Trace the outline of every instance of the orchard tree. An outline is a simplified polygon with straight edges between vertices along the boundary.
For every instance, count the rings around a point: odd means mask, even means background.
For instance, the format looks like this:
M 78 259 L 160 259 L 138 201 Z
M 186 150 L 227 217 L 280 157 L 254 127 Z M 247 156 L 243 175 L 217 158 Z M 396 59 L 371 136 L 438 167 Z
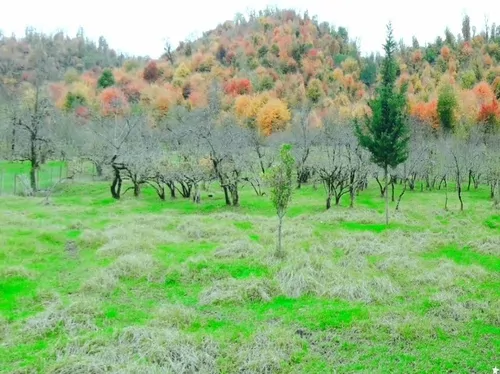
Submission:
M 308 165 L 309 157 L 314 147 L 318 145 L 321 133 L 317 128 L 313 127 L 311 122 L 312 112 L 312 107 L 310 103 L 308 103 L 301 108 L 294 112 L 291 128 L 290 136 L 294 151 L 294 157 L 296 158 L 297 178 L 297 188 L 300 189 L 303 183 L 307 183 L 310 176 L 311 170 L 310 166 Z
M 11 136 L 11 145 L 12 159 L 19 161 L 28 161 L 30 165 L 29 179 L 32 192 L 36 192 L 38 188 L 36 175 L 38 170 L 48 157 L 55 152 L 55 139 L 57 135 L 55 111 L 46 90 L 46 82 L 51 79 L 56 79 L 58 74 L 53 60 L 48 53 L 49 49 L 45 40 L 41 39 L 34 44 L 31 56 L 31 63 L 35 67 L 32 75 L 26 84 L 8 87 L 2 83 L 4 98 L 8 98 L 5 104 L 7 109 L 7 119 L 11 129 L 7 131 Z
M 276 210 L 279 222 L 278 225 L 278 239 L 275 255 L 279 258 L 283 258 L 285 254 L 282 247 L 282 232 L 283 220 L 291 200 L 293 189 L 293 181 L 292 177 L 295 161 L 291 151 L 291 145 L 285 144 L 281 147 L 279 163 L 268 170 L 266 174 L 267 179 L 271 188 L 271 200 Z
M 388 169 L 396 167 L 407 159 L 408 155 L 409 132 L 407 122 L 407 114 L 406 85 L 401 86 L 400 92 L 396 91 L 396 84 L 398 66 L 395 58 L 396 44 L 393 35 L 392 25 L 389 23 L 386 42 L 384 45 L 385 57 L 382 63 L 381 72 L 382 79 L 380 84 L 377 88 L 375 98 L 369 101 L 369 105 L 372 112 L 371 116 L 365 116 L 365 127 L 356 122 L 356 131 L 360 144 L 370 151 L 372 161 L 384 170 L 385 186 L 385 208 L 386 224 L 389 224 L 388 199 Z

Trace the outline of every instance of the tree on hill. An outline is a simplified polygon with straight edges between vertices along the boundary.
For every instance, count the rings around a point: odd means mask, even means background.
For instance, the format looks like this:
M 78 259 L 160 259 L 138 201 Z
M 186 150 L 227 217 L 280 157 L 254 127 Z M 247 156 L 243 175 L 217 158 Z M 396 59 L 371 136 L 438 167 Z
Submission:
M 372 161 L 384 170 L 385 186 L 385 201 L 386 223 L 389 224 L 388 201 L 388 171 L 389 167 L 393 168 L 405 161 L 408 156 L 409 131 L 407 123 L 407 111 L 406 88 L 404 84 L 400 91 L 396 92 L 397 66 L 395 57 L 396 45 L 393 35 L 392 25 L 387 25 L 387 39 L 384 45 L 385 57 L 382 64 L 382 79 L 380 85 L 376 88 L 376 97 L 368 102 L 373 114 L 365 117 L 365 124 L 362 128 L 357 121 L 355 128 L 361 146 L 370 151 Z
M 115 84 L 115 80 L 112 71 L 109 69 L 105 69 L 100 77 L 98 81 L 98 87 L 104 89 L 112 86 Z
M 439 118 L 442 128 L 446 131 L 451 131 L 453 128 L 455 120 L 455 111 L 458 104 L 455 94 L 451 85 L 446 85 L 440 90 L 437 105 L 437 110 Z

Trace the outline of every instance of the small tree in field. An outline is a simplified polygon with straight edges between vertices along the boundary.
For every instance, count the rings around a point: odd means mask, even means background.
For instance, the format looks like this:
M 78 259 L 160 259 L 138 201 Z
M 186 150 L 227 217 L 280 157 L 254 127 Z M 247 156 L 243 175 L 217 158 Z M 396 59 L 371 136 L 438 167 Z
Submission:
M 384 45 L 385 57 L 383 61 L 381 74 L 382 78 L 381 84 L 377 88 L 376 97 L 369 102 L 373 116 L 366 117 L 364 129 L 356 122 L 356 133 L 361 146 L 367 149 L 371 154 L 372 161 L 383 169 L 385 178 L 385 201 L 386 225 L 389 221 L 388 206 L 388 167 L 393 168 L 405 161 L 408 157 L 409 130 L 407 123 L 407 104 L 404 85 L 398 93 L 395 89 L 398 67 L 395 58 L 396 43 L 393 36 L 391 23 L 389 24 L 387 39 Z
M 292 196 L 293 189 L 292 182 L 292 176 L 295 163 L 294 157 L 292 156 L 291 149 L 292 149 L 291 145 L 285 144 L 281 147 L 279 163 L 268 170 L 266 176 L 271 188 L 271 200 L 276 210 L 279 219 L 278 230 L 278 240 L 275 255 L 280 258 L 284 257 L 285 254 L 282 248 L 282 233 L 283 219 L 285 215 Z

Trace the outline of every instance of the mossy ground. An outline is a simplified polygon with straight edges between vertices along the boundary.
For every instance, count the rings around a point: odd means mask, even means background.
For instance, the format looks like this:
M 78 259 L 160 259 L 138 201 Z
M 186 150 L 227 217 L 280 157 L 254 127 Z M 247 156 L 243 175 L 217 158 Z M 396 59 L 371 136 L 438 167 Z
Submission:
M 455 195 L 450 195 L 450 211 L 444 212 L 444 192 L 407 192 L 398 213 L 391 204 L 391 225 L 383 225 L 383 203 L 374 184 L 360 195 L 353 210 L 346 207 L 347 201 L 325 212 L 323 191 L 307 187 L 297 191 L 285 222 L 286 259 L 279 261 L 273 257 L 277 221 L 268 198 L 255 196 L 249 188 L 243 188 L 240 208 L 226 208 L 215 185 L 210 199 L 205 191 L 201 206 L 182 199 L 162 202 L 147 188 L 139 200 L 127 195 L 120 202 L 109 198 L 106 183 L 71 183 L 55 193 L 46 206 L 43 198 L 0 196 L 0 372 L 90 373 L 109 372 L 131 373 L 190 372 L 320 373 L 343 372 L 488 372 L 500 363 L 500 213 L 493 208 L 486 188 L 464 193 L 465 211 L 459 213 Z

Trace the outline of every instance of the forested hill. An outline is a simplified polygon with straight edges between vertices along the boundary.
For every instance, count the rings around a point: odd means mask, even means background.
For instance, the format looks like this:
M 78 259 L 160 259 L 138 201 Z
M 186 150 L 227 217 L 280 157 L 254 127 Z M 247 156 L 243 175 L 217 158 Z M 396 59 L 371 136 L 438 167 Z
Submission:
M 81 29 L 75 37 L 71 37 L 61 32 L 51 35 L 47 35 L 28 28 L 22 37 L 3 35 L 0 31 L 0 78 L 9 80 L 22 81 L 29 81 L 36 69 L 39 59 L 36 55 L 36 50 L 43 50 L 45 59 L 58 74 L 53 78 L 63 77 L 66 72 L 72 75 L 77 75 L 89 70 L 99 71 L 103 68 L 110 67 L 120 67 L 126 59 L 124 55 L 116 53 L 108 44 L 104 37 L 100 37 L 97 43 L 85 37 L 84 33 Z
M 345 28 L 318 22 L 316 18 L 290 10 L 269 9 L 244 17 L 238 14 L 233 21 L 226 21 L 197 40 L 182 43 L 176 48 L 167 45 L 161 59 L 144 62 L 128 60 L 123 62 L 110 50 L 101 45 L 86 44 L 82 38 L 70 39 L 56 35 L 49 45 L 62 46 L 54 58 L 64 67 L 73 66 L 78 70 L 86 70 L 82 75 L 67 74 L 65 80 L 51 86 L 52 97 L 60 108 L 81 113 L 100 110 L 105 114 L 127 111 L 133 107 L 145 109 L 157 119 L 162 118 L 174 107 L 180 105 L 192 108 L 206 106 L 210 86 L 217 81 L 223 90 L 223 110 L 233 113 L 242 120 L 258 124 L 266 134 L 284 128 L 290 120 L 293 110 L 307 104 L 314 105 L 315 119 L 319 120 L 333 111 L 347 119 L 369 112 L 366 102 L 377 83 L 380 56 L 362 57 L 356 44 Z M 465 16 L 462 30 L 444 30 L 433 43 L 422 45 L 418 42 L 418 32 L 411 45 L 400 44 L 398 49 L 399 71 L 398 84 L 408 83 L 409 110 L 413 118 L 435 128 L 448 126 L 460 132 L 479 124 L 498 125 L 500 118 L 500 27 L 492 24 L 478 31 Z M 30 43 L 15 43 L 3 38 L 3 49 L 13 44 L 21 57 L 26 53 L 22 46 Z M 111 71 L 101 71 L 106 66 L 113 67 Z

